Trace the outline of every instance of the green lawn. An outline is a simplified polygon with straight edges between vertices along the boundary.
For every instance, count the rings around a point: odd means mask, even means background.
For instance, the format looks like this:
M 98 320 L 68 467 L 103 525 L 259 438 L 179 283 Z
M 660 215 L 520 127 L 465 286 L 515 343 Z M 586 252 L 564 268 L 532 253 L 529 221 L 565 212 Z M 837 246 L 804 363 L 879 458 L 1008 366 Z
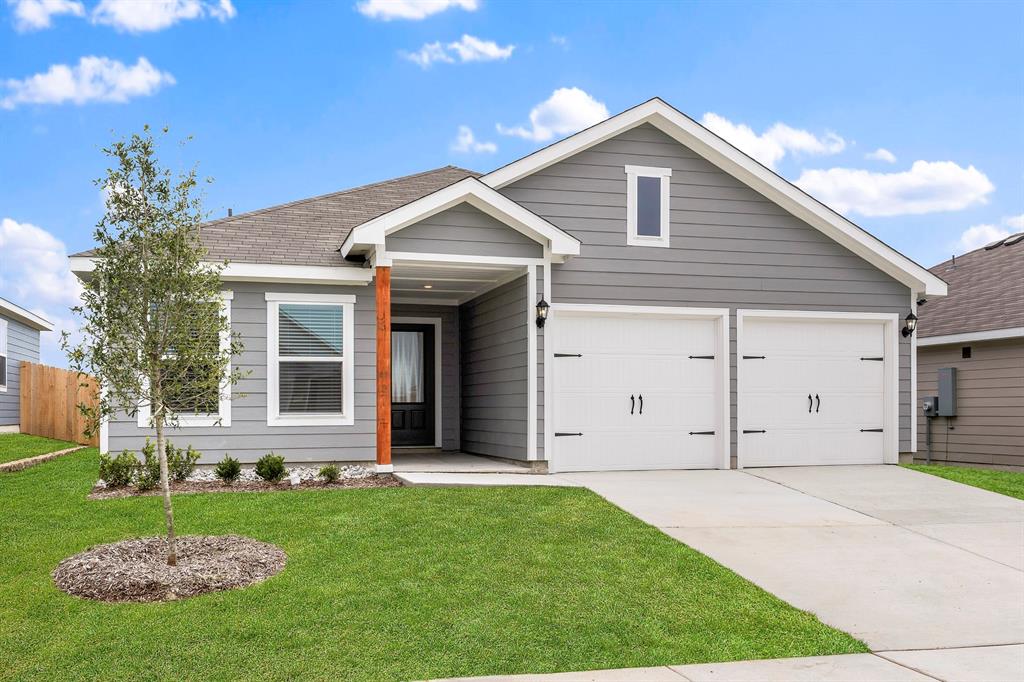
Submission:
M 77 446 L 74 443 L 37 436 L 22 434 L 0 434 L 0 464 Z
M 97 451 L 89 449 L 0 479 L 0 625 L 1 677 L 24 679 L 122 678 L 391 680 L 658 665 L 867 651 L 862 643 L 777 599 L 714 562 L 581 489 L 540 488 L 458 489 L 402 488 L 337 491 L 181 495 L 174 498 L 179 533 L 243 534 L 280 545 L 289 555 L 284 572 L 255 587 L 163 604 L 101 604 L 70 597 L 53 587 L 49 573 L 60 560 L 91 545 L 160 532 L 160 497 L 89 501 L 84 498 L 96 477 Z
M 961 483 L 1024 500 L 1024 472 L 1008 471 L 953 466 L 935 465 L 907 464 L 907 468 L 941 477 Z

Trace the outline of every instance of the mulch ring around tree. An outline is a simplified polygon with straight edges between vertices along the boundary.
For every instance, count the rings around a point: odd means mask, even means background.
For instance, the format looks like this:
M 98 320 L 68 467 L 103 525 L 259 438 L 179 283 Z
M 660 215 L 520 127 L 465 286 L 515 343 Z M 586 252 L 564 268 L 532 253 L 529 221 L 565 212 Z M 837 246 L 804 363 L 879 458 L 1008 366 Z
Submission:
M 278 483 L 272 483 L 264 481 L 240 481 L 227 485 L 217 481 L 171 481 L 171 494 L 186 493 L 257 492 L 350 489 L 402 487 L 403 483 L 390 474 L 376 474 L 362 478 L 340 479 L 332 484 L 319 480 L 308 480 L 294 486 L 286 479 Z M 163 493 L 159 487 L 141 492 L 134 485 L 114 488 L 95 486 L 87 499 L 100 500 L 139 496 L 159 495 Z
M 107 602 L 152 602 L 177 600 L 210 592 L 234 589 L 261 582 L 284 569 L 287 556 L 278 546 L 241 536 L 228 535 L 224 536 L 183 536 L 176 539 L 177 566 L 167 566 L 167 542 L 165 537 L 136 538 L 94 547 L 61 561 L 52 573 L 56 586 L 70 595 Z

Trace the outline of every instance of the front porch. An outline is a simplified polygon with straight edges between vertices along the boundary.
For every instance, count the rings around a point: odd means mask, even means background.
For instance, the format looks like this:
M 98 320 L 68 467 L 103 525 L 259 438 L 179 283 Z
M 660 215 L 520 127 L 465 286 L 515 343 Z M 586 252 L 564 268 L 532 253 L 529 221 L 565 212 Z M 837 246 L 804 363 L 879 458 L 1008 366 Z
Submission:
M 536 466 L 544 463 L 517 462 L 467 453 L 459 451 L 447 452 L 434 449 L 424 450 L 410 450 L 398 449 L 392 451 L 392 463 L 395 473 L 466 473 L 489 474 L 519 474 L 546 473 L 546 467 Z

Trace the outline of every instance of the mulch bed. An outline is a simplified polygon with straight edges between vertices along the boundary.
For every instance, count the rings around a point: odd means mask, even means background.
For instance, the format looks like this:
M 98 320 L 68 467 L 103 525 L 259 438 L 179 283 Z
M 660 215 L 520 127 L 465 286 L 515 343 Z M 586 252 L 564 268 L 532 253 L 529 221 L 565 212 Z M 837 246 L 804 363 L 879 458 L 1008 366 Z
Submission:
M 171 601 L 215 591 L 235 589 L 263 581 L 283 570 L 287 559 L 286 554 L 277 546 L 242 536 L 229 535 L 225 536 L 183 536 L 176 539 L 177 566 L 168 566 L 166 562 L 166 537 L 136 538 L 115 543 L 96 546 L 62 561 L 52 573 L 56 586 L 70 595 L 107 602 L 144 602 Z
M 404 484 L 390 474 L 378 474 L 362 478 L 340 479 L 333 484 L 317 480 L 308 480 L 294 486 L 286 479 L 276 484 L 264 481 L 248 482 L 236 482 L 230 485 L 225 485 L 218 481 L 197 481 L 171 482 L 170 486 L 172 494 L 187 493 L 258 492 L 272 492 L 347 489 L 382 488 L 400 487 Z M 87 497 L 96 500 L 158 495 L 162 494 L 159 487 L 143 492 L 132 486 L 113 488 L 104 488 L 96 486 Z

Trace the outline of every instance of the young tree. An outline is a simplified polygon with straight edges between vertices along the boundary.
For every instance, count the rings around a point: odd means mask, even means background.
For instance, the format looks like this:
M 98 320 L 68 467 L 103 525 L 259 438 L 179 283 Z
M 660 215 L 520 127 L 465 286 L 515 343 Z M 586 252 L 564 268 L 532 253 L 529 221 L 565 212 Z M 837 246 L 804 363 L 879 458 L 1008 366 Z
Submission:
M 65 334 L 63 343 L 73 370 L 98 376 L 102 389 L 97 407 L 80 406 L 93 433 L 104 420 L 123 410 L 131 414 L 148 405 L 150 423 L 155 432 L 168 542 L 167 564 L 176 565 L 175 533 L 166 454 L 166 428 L 177 426 L 179 414 L 217 414 L 220 397 L 242 376 L 237 370 L 228 371 L 230 357 L 242 351 L 241 339 L 232 331 L 221 302 L 220 275 L 225 263 L 210 263 L 200 240 L 199 225 L 204 219 L 195 168 L 176 177 L 156 158 L 157 142 L 147 125 L 142 133 L 117 141 L 102 150 L 112 161 L 104 176 L 95 182 L 106 195 L 106 212 L 95 228 L 95 269 L 84 283 L 81 305 L 72 310 L 82 318 L 82 341 L 73 345 Z

